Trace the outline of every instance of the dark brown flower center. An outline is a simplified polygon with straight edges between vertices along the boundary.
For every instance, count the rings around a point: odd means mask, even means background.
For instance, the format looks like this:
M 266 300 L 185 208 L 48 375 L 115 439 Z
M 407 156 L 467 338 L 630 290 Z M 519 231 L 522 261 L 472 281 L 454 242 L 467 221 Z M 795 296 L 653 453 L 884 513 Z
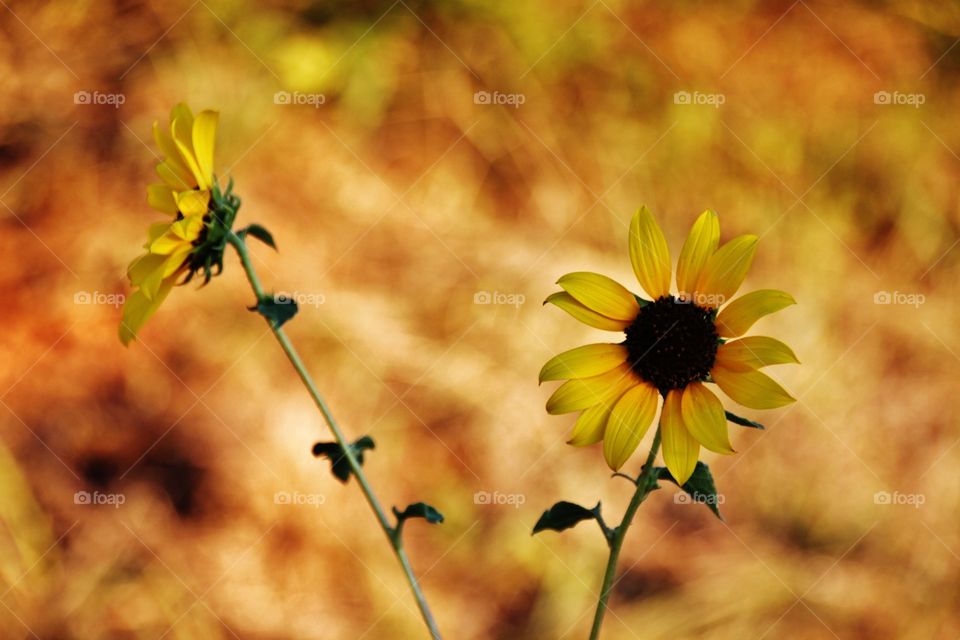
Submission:
M 692 303 L 682 302 L 671 296 L 664 296 L 641 308 L 633 322 L 625 330 L 628 362 L 636 374 L 653 385 L 664 395 L 671 389 L 680 389 L 693 382 L 705 379 L 714 363 L 719 342 L 719 337 L 715 327 L 714 312 L 702 308 Z

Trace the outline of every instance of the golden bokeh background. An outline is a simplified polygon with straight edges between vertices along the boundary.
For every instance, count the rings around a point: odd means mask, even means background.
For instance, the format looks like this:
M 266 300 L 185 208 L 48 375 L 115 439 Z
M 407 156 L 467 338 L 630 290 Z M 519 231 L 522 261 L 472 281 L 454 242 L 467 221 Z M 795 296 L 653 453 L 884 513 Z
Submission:
M 611 522 L 622 514 L 631 487 L 610 477 L 599 450 L 564 445 L 573 418 L 547 416 L 536 373 L 548 356 L 604 336 L 539 303 L 568 270 L 594 270 L 630 283 L 625 231 L 633 210 L 645 203 L 659 216 L 675 257 L 691 222 L 706 207 L 720 212 L 723 238 L 754 231 L 763 239 L 744 289 L 781 288 L 800 302 L 754 328 L 790 343 L 804 364 L 773 371 L 799 402 L 780 411 L 743 413 L 769 425 L 763 432 L 731 426 L 736 457 L 707 456 L 723 497 L 724 523 L 698 505 L 677 504 L 668 486 L 643 505 L 625 548 L 604 639 L 960 638 L 960 430 L 957 423 L 960 127 L 960 8 L 950 3 L 809 1 L 701 3 L 270 0 L 41 2 L 5 0 L 0 8 L 0 203 L 4 316 L 0 421 L 0 632 L 3 638 L 419 638 L 425 635 L 398 567 L 354 483 L 343 487 L 309 451 L 326 429 L 262 320 L 244 309 L 253 299 L 234 254 L 207 288 L 178 288 L 129 350 L 115 336 L 125 271 L 155 216 L 143 197 L 157 160 L 149 129 L 179 100 L 221 112 L 216 165 L 244 199 L 239 223 L 261 222 L 275 234 L 281 252 L 252 247 L 265 286 L 298 296 L 303 305 L 287 328 L 347 432 L 376 438 L 365 468 L 387 506 L 426 500 L 446 514 L 442 526 L 412 521 L 405 533 L 413 563 L 447 639 L 586 638 L 607 552 L 595 525 L 530 536 L 540 512 L 558 499 L 602 505 Z M 83 491 L 120 504 L 81 504 Z M 278 504 L 278 491 L 305 503 Z

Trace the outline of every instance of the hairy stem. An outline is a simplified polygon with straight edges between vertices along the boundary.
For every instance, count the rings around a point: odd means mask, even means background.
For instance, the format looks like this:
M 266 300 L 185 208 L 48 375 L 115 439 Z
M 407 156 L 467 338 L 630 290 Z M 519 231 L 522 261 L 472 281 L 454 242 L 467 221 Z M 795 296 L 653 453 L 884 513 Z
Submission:
M 397 529 L 392 527 L 357 458 L 289 338 L 281 327 L 276 326 L 271 320 L 265 318 L 277 340 L 311 396 L 346 458 L 357 481 L 380 526 L 391 545 L 402 567 L 424 621 L 428 628 L 433 639 L 440 640 L 441 636 L 419 584 L 414 574 Z M 228 242 L 234 247 L 244 268 L 248 280 L 258 300 L 264 299 L 266 295 L 254 268 L 244 239 L 231 230 L 227 238 Z
M 636 490 L 627 508 L 622 521 L 613 531 L 613 537 L 609 541 L 610 552 L 604 576 L 597 607 L 589 639 L 598 640 L 601 628 L 607 608 L 608 599 L 613 586 L 619 555 L 629 528 L 639 507 L 656 485 L 654 477 L 654 462 L 661 443 L 661 435 L 658 427 L 649 453 L 636 484 Z

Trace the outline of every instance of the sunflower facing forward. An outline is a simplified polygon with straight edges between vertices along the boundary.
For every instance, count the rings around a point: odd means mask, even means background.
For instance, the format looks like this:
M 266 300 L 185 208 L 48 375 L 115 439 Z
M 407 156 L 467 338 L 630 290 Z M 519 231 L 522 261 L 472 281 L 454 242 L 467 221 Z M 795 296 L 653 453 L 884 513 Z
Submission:
M 726 413 L 718 397 L 705 383 L 714 383 L 731 399 L 749 408 L 769 410 L 795 401 L 776 381 L 758 370 L 767 365 L 799 362 L 788 346 L 770 337 L 740 337 L 761 317 L 796 303 L 789 294 L 774 290 L 757 290 L 720 307 L 737 292 L 754 258 L 758 237 L 743 234 L 720 246 L 718 214 L 707 210 L 696 220 L 682 248 L 677 265 L 677 296 L 670 294 L 671 264 L 667 240 L 646 207 L 635 213 L 629 228 L 629 252 L 636 278 L 651 300 L 642 299 L 605 275 L 581 271 L 564 275 L 557 282 L 563 290 L 546 298 L 581 322 L 599 329 L 625 333 L 625 339 L 617 344 L 588 344 L 560 354 L 548 361 L 540 371 L 540 381 L 567 379 L 546 402 L 548 414 L 580 412 L 569 443 L 581 447 L 603 441 L 603 454 L 609 466 L 617 471 L 634 452 L 656 416 L 659 396 L 664 399 L 660 419 L 664 462 L 679 484 L 687 481 L 695 469 L 701 446 L 721 454 L 735 453 L 729 442 Z

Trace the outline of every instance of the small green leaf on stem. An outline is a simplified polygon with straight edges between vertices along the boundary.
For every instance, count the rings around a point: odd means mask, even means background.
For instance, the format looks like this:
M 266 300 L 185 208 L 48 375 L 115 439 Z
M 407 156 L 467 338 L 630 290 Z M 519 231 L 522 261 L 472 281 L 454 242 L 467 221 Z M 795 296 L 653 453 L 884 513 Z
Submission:
M 535 534 L 548 529 L 560 532 L 573 527 L 582 521 L 592 519 L 602 523 L 600 516 L 600 502 L 591 510 L 577 504 L 565 501 L 560 501 L 544 512 L 535 525 L 532 533 Z
M 766 428 L 762 424 L 742 417 L 725 410 L 726 419 L 729 421 L 742 426 L 763 430 Z
M 277 295 L 267 295 L 260 299 L 256 306 L 248 308 L 252 311 L 256 311 L 266 318 L 275 328 L 279 328 L 286 322 L 296 315 L 298 309 L 296 301 L 285 295 L 279 294 Z
M 238 231 L 237 233 L 241 238 L 245 238 L 248 235 L 253 237 L 268 245 L 275 250 L 277 249 L 273 236 L 266 228 L 258 224 L 252 224 Z
M 318 442 L 313 447 L 312 452 L 315 457 L 325 456 L 331 461 L 331 472 L 343 483 L 348 482 L 352 470 L 348 460 L 339 444 L 335 442 Z M 364 464 L 364 450 L 375 448 L 375 441 L 369 436 L 363 436 L 352 444 L 350 446 L 359 464 Z
M 698 461 L 693 473 L 686 483 L 682 484 L 682 489 L 689 497 L 689 501 L 706 505 L 720 520 L 724 520 L 719 510 L 719 504 L 722 500 L 717 492 L 712 474 L 708 466 L 702 462 Z M 679 485 L 667 468 L 659 466 L 656 470 L 659 479 L 666 480 Z

